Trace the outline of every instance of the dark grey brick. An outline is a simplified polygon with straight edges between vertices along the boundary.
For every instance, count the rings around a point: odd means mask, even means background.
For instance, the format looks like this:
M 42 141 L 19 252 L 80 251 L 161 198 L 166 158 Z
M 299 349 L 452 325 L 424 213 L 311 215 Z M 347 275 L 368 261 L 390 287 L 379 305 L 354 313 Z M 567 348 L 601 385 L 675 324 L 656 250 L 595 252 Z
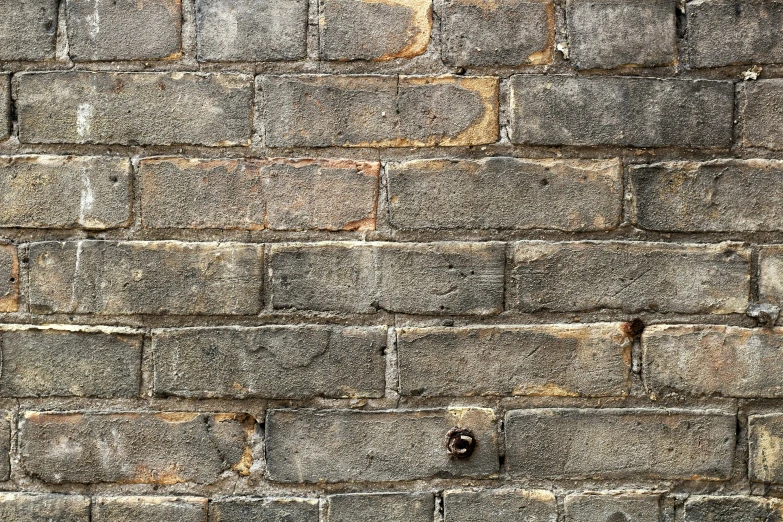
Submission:
M 601 68 L 606 69 L 627 65 L 652 66 L 669 65 L 676 62 L 677 54 L 676 0 L 568 0 L 567 11 L 569 59 L 577 69 Z
M 267 478 L 276 482 L 358 482 L 399 481 L 440 477 L 484 477 L 496 472 L 498 468 L 496 420 L 492 410 L 475 408 L 453 408 L 446 410 L 365 412 L 344 410 L 271 410 L 267 416 L 266 429 Z M 478 443 L 472 456 L 467 459 L 453 459 L 446 448 L 447 434 L 454 426 L 472 430 Z
M 482 522 L 490 518 L 494 522 L 517 522 L 521 520 L 528 520 L 538 522 L 557 522 L 557 504 L 554 494 L 549 491 L 543 490 L 497 489 L 493 490 L 462 490 L 446 491 L 443 496 L 444 504 L 444 522 Z
M 19 265 L 16 250 L 13 245 L 6 245 L 0 244 L 0 313 L 11 312 L 15 312 L 18 308 L 19 286 Z
M 261 290 L 263 283 L 263 246 L 233 243 L 183 243 L 171 241 L 149 242 L 86 241 L 33 243 L 30 247 L 30 272 L 29 295 L 31 308 L 38 313 L 159 314 L 232 315 L 259 313 L 261 306 Z
M 513 475 L 535 478 L 629 478 L 635 480 L 650 479 L 724 480 L 730 477 L 734 454 L 736 421 L 735 416 L 707 410 L 627 409 L 541 409 L 508 411 L 506 418 L 506 458 L 508 469 Z
M 251 134 L 252 77 L 237 74 L 66 72 L 22 73 L 16 77 L 17 109 L 19 121 L 19 140 L 28 143 L 87 143 L 137 145 L 197 144 L 210 146 L 249 145 Z
M 292 326 L 249 328 L 204 328 L 159 330 L 153 331 L 153 351 L 155 363 L 155 390 L 157 394 L 193 397 L 237 397 L 304 398 L 316 396 L 339 397 L 382 397 L 385 389 L 385 367 L 386 327 L 350 328 L 323 326 Z
M 328 497 L 327 517 L 325 522 L 365 522 L 371 513 L 373 519 L 389 522 L 432 522 L 435 511 L 435 499 L 433 493 L 375 493 L 371 494 L 350 494 L 332 495 Z
M 0 376 L 0 395 L 15 397 L 61 396 L 106 397 L 133 397 L 139 395 L 142 348 L 142 335 L 121 329 L 86 327 L 82 329 L 66 326 L 41 329 L 10 326 L 0 327 L 0 346 L 2 350 L 2 365 Z
M 55 41 L 58 13 L 58 0 L 0 0 L 0 61 L 24 61 L 47 60 L 53 59 L 55 54 Z
M 758 147 L 776 150 L 783 150 L 783 124 L 778 116 L 783 107 L 783 79 L 770 79 L 750 82 L 743 82 L 738 85 L 737 92 L 737 108 L 739 123 L 739 144 L 745 147 Z
M 622 169 L 618 160 L 593 161 L 579 160 L 529 160 L 503 157 L 478 160 L 418 160 L 387 164 L 390 217 L 393 227 L 403 229 L 551 229 L 570 231 L 608 230 L 617 227 L 621 221 Z
M 779 499 L 747 496 L 697 496 L 690 496 L 685 504 L 685 519 L 689 522 L 727 522 L 750 521 L 768 521 L 772 522 L 783 520 L 783 504 Z
M 627 493 L 609 493 L 575 494 L 568 495 L 564 500 L 565 516 L 565 522 L 660 522 L 662 513 L 661 506 L 661 494 Z
M 228 498 L 210 502 L 209 513 L 209 522 L 319 522 L 319 499 L 291 498 L 244 498 Z
M 197 0 L 198 54 L 200 60 L 209 61 L 262 61 L 297 60 L 306 57 L 308 6 L 308 0 Z
M 513 143 L 537 145 L 610 145 L 640 147 L 658 147 L 671 146 L 700 148 L 717 147 L 728 148 L 731 144 L 734 99 L 732 82 L 598 76 L 590 77 L 516 75 L 510 79 L 511 94 L 510 107 L 511 121 L 509 126 L 510 138 Z
M 179 497 L 131 497 L 124 496 L 120 497 L 99 497 L 93 500 L 91 522 L 207 522 L 207 508 L 208 502 L 206 498 Z

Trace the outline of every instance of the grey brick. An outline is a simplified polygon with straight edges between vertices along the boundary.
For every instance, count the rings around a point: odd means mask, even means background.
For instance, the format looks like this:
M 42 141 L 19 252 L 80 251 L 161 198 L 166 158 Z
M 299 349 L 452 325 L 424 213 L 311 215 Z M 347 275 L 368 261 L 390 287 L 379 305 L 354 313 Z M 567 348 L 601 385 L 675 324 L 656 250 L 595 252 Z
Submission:
M 23 469 L 30 475 L 47 483 L 109 483 L 170 485 L 184 482 L 202 484 L 214 483 L 224 472 L 231 470 L 247 475 L 252 461 L 247 441 L 254 429 L 254 420 L 243 414 L 208 414 L 192 412 L 153 413 L 45 412 L 25 412 L 19 426 L 19 451 Z
M 209 513 L 209 522 L 319 522 L 319 499 L 293 498 L 245 498 L 229 498 L 210 502 Z
M 130 219 L 131 191 L 131 162 L 127 158 L 30 155 L 26 156 L 0 156 L 0 226 L 31 228 L 72 228 L 105 229 L 126 225 Z
M 534 522 L 557 522 L 557 505 L 555 497 L 550 491 L 542 490 L 495 489 L 497 490 L 457 490 L 444 492 L 444 522 L 481 522 L 490 519 L 494 522 L 516 522 L 520 520 L 528 520 Z
M 331 242 L 321 243 L 272 245 L 270 262 L 272 303 L 274 308 L 286 308 L 365 313 L 370 313 L 379 309 L 407 313 L 454 314 L 492 314 L 502 311 L 505 255 L 503 243 L 404 243 Z
M 341 76 L 302 75 L 298 76 L 260 76 L 256 78 L 257 98 L 256 126 L 264 129 L 267 147 L 315 147 L 338 146 L 401 147 L 412 146 L 461 146 L 496 142 L 498 135 L 498 82 L 497 78 L 477 77 Z
M 745 496 L 697 496 L 690 496 L 685 503 L 685 514 L 687 522 L 728 522 L 766 520 L 773 521 L 783 519 L 783 504 L 779 499 Z
M 393 227 L 403 229 L 552 229 L 568 231 L 606 230 L 616 228 L 621 221 L 622 171 L 619 160 L 590 161 L 586 160 L 532 160 L 501 157 L 476 161 L 460 160 L 418 160 L 387 164 L 390 217 Z
M 197 0 L 198 54 L 200 60 L 209 61 L 262 61 L 297 60 L 306 57 L 308 6 L 308 0 Z
M 655 325 L 646 328 L 642 337 L 645 383 L 649 391 L 660 397 L 669 393 L 679 393 L 687 395 L 715 395 L 752 398 L 769 397 L 783 397 L 783 385 L 777 377 L 783 371 L 781 334 L 783 329 L 752 329 L 729 326 L 688 325 L 670 326 Z
M 281 159 L 259 160 L 206 160 L 168 157 L 142 160 L 140 164 L 142 220 L 146 228 L 195 228 L 301 230 L 314 229 L 337 230 L 373 230 L 375 226 L 380 164 L 347 160 L 291 160 Z
M 779 484 L 783 482 L 783 458 L 781 458 L 781 449 L 783 445 L 783 414 L 768 414 L 764 415 L 752 415 L 748 417 L 748 434 L 749 468 L 748 473 L 750 481 Z
M 58 0 L 0 0 L 0 61 L 24 61 L 47 60 L 54 58 L 55 50 L 55 41 L 58 13 Z
M 745 147 L 758 147 L 776 150 L 783 150 L 783 126 L 778 115 L 779 111 L 783 109 L 783 79 L 770 79 L 757 81 L 739 83 L 737 90 L 737 108 L 739 123 L 739 144 Z
M 19 140 L 28 143 L 87 143 L 137 145 L 197 144 L 210 146 L 249 145 L 251 134 L 252 77 L 236 74 L 167 73 L 52 72 L 20 74 L 16 77 L 17 109 L 19 121 Z
M 321 58 L 327 60 L 368 60 L 383 61 L 398 58 L 411 58 L 423 54 L 429 45 L 432 28 L 432 0 L 320 0 L 320 36 Z
M 235 315 L 259 313 L 261 306 L 261 290 L 263 282 L 263 246 L 233 243 L 183 243 L 170 241 L 150 242 L 137 241 L 123 242 L 86 240 L 74 242 L 55 242 L 35 243 L 30 246 L 29 293 L 31 309 L 38 313 L 155 314 Z
M 505 0 L 489 2 L 470 0 L 446 0 L 443 5 L 442 22 L 444 34 L 442 55 L 447 63 L 463 66 L 518 65 L 537 65 L 551 63 L 553 58 L 555 31 L 555 8 L 553 0 Z
M 476 408 L 452 408 L 447 410 L 365 412 L 344 410 L 321 411 L 309 410 L 271 410 L 267 416 L 266 429 L 267 478 L 276 482 L 360 482 L 399 481 L 440 477 L 485 477 L 498 471 L 496 419 L 492 410 Z M 453 459 L 448 452 L 446 435 L 454 426 L 473 430 L 477 443 L 473 456 L 466 459 Z
M 511 78 L 510 122 L 509 130 L 512 143 L 539 145 L 610 145 L 640 147 L 659 147 L 670 146 L 699 148 L 716 147 L 728 148 L 731 144 L 734 99 L 732 82 L 597 76 L 593 77 L 547 76 L 518 75 Z
M 0 313 L 11 312 L 17 311 L 18 307 L 19 285 L 19 265 L 16 250 L 14 246 L 0 244 Z
M 629 409 L 540 409 L 508 411 L 506 418 L 506 455 L 508 470 L 514 475 L 536 478 L 602 478 L 716 480 L 724 480 L 730 476 L 734 454 L 736 421 L 735 416 L 707 410 Z
M 771 245 L 762 247 L 759 251 L 759 277 L 758 282 L 760 299 L 762 302 L 783 304 L 783 245 Z
M 772 0 L 697 0 L 686 3 L 687 17 L 687 38 L 689 49 L 689 63 L 696 67 L 712 67 L 736 64 L 754 64 L 781 63 L 783 59 L 783 35 L 780 30 L 783 25 L 783 3 Z
M 99 497 L 93 500 L 91 522 L 207 522 L 207 499 L 187 497 Z
M 237 397 L 304 398 L 316 396 L 339 397 L 382 397 L 385 389 L 385 367 L 386 327 L 368 327 L 292 326 L 249 328 L 205 328 L 160 330 L 153 331 L 153 350 L 155 365 L 155 392 L 160 395 L 176 395 L 190 397 Z
M 352 494 L 332 495 L 328 497 L 328 508 L 326 522 L 365 522 L 372 513 L 373 520 L 382 520 L 388 522 L 432 522 L 435 511 L 435 499 L 433 493 L 376 493 L 372 494 Z
M 737 243 L 708 244 L 704 245 L 631 242 L 588 242 L 520 242 L 516 244 L 513 277 L 516 299 L 512 306 L 523 311 L 549 310 L 558 311 L 582 311 L 610 309 L 632 312 L 644 311 L 723 314 L 744 312 L 748 304 L 750 268 L 750 250 Z
M 636 522 L 661 522 L 661 495 L 657 494 L 629 493 L 596 493 L 594 494 L 571 494 L 566 497 L 564 503 L 566 522 L 608 522 L 613 521 Z
M 105 397 L 133 397 L 139 395 L 142 346 L 142 336 L 122 329 L 100 328 L 48 327 L 40 329 L 33 327 L 20 327 L 8 325 L 0 327 L 0 346 L 2 350 L 2 364 L 0 376 L 0 395 L 16 397 L 61 396 Z
M 0 481 L 6 481 L 10 479 L 10 473 L 11 429 L 12 414 L 7 411 L 0 411 Z M 3 514 L 2 509 L 2 504 L 0 504 L 0 515 Z
M 608 69 L 626 65 L 655 66 L 675 64 L 677 56 L 676 0 L 568 0 L 567 11 L 569 59 L 577 69 L 603 68 Z
M 0 73 L 0 141 L 9 138 L 10 134 L 11 119 L 10 116 L 11 101 L 10 74 L 4 73 Z
M 742 231 L 772 231 L 783 230 L 783 212 L 779 208 L 777 195 L 783 188 L 783 161 L 755 159 L 751 160 L 716 160 L 703 163 L 689 162 L 674 162 L 630 167 L 630 176 L 632 191 L 632 210 L 631 222 L 640 228 L 649 230 L 689 232 Z
M 0 494 L 0 519 L 8 521 L 19 522 L 90 522 L 90 498 L 77 495 L 43 494 L 5 492 Z
M 397 330 L 398 358 L 401 394 L 406 395 L 445 396 L 510 395 L 599 396 L 626 395 L 630 390 L 630 372 L 631 342 L 618 323 L 598 323 L 587 325 L 555 325 L 504 327 L 471 327 L 401 328 Z
M 140 2 L 136 0 L 115 0 L 111 1 L 87 0 L 67 0 L 66 8 L 69 56 L 73 61 L 92 61 L 166 59 L 179 58 L 181 48 L 181 0 L 157 0 L 153 2 Z

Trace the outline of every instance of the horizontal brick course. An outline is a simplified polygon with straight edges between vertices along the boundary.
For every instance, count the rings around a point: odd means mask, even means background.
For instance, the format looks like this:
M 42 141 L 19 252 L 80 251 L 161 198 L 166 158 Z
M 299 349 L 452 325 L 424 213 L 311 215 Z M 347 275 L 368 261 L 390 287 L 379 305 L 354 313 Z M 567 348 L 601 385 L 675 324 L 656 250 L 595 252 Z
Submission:
M 478 161 L 438 160 L 419 160 L 389 163 L 386 167 L 389 179 L 390 220 L 393 227 L 401 229 L 553 229 L 569 231 L 606 230 L 616 228 L 621 220 L 622 168 L 618 160 L 593 161 L 575 160 L 533 160 L 510 158 L 491 158 Z
M 380 164 L 347 160 L 290 160 L 282 159 L 260 160 L 213 160 L 173 157 L 141 160 L 140 174 L 142 189 L 141 211 L 144 226 L 148 228 L 187 228 L 301 230 L 315 229 L 332 230 L 371 230 L 375 228 Z
M 183 482 L 202 484 L 214 483 L 226 470 L 246 475 L 252 462 L 247 440 L 254 430 L 254 419 L 242 414 L 208 414 L 189 412 L 146 413 L 46 412 L 25 412 L 19 426 L 19 451 L 23 469 L 32 476 L 47 483 L 76 483 L 175 484 Z
M 272 306 L 279 309 L 289 308 L 311 310 L 369 313 L 382 309 L 396 312 L 428 314 L 492 314 L 502 311 L 505 255 L 503 243 L 432 243 L 428 244 L 406 243 L 333 242 L 325 243 L 272 245 L 270 259 Z
M 439 477 L 484 477 L 498 471 L 497 438 L 494 413 L 490 410 L 475 408 L 456 408 L 447 410 L 375 412 L 299 410 L 273 410 L 268 414 L 266 424 L 267 477 L 274 482 L 372 482 L 409 480 Z M 471 459 L 461 460 L 451 458 L 446 446 L 447 434 L 455 426 L 471 429 L 478 442 Z
M 256 78 L 257 96 L 256 128 L 264 128 L 267 147 L 375 146 L 383 147 L 476 145 L 495 142 L 498 138 L 498 79 L 486 77 L 353 76 L 300 75 L 296 76 L 260 76 Z
M 153 331 L 152 346 L 155 363 L 155 390 L 157 394 L 191 397 L 237 397 L 305 398 L 316 396 L 339 397 L 383 397 L 385 386 L 385 369 L 386 327 L 349 328 L 307 325 L 302 326 L 269 326 L 254 328 L 202 328 Z
M 237 315 L 259 313 L 261 305 L 263 246 L 237 243 L 184 243 L 171 241 L 149 242 L 78 241 L 35 243 L 29 246 L 30 268 L 29 296 L 31 309 L 39 313 L 154 314 Z
M 120 227 L 128 224 L 130 217 L 131 195 L 131 161 L 126 158 L 83 156 L 24 155 L 20 156 L 0 156 L 0 226 L 34 228 L 82 228 L 98 230 Z
M 506 459 L 508 471 L 515 476 L 534 478 L 561 478 L 568 479 L 591 478 L 620 479 L 677 479 L 726 480 L 730 476 L 734 454 L 736 418 L 732 415 L 698 410 L 626 409 L 541 409 L 508 411 L 506 418 Z
M 510 117 L 509 134 L 512 143 L 535 145 L 575 145 L 586 146 L 609 145 L 639 147 L 656 147 L 729 148 L 732 138 L 733 84 L 729 82 L 598 76 L 594 77 L 578 77 L 559 75 L 517 75 L 510 79 L 511 96 L 509 109 Z
M 555 243 L 535 242 L 520 242 L 515 245 L 513 284 L 516 295 L 510 306 L 522 311 L 550 310 L 557 311 L 586 311 L 600 309 L 615 309 L 630 312 L 644 311 L 723 314 L 744 313 L 748 303 L 750 274 L 750 251 L 739 244 L 729 243 L 707 245 L 630 242 L 596 242 Z
M 552 325 L 511 327 L 431 328 L 397 328 L 397 339 L 401 394 L 406 395 L 443 396 L 498 395 L 606 396 L 627 394 L 630 389 L 630 374 L 631 342 L 618 323 L 583 325 Z
M 138 145 L 190 144 L 211 146 L 226 145 L 250 145 L 251 123 L 252 77 L 238 74 L 68 72 L 47 72 L 43 73 L 24 73 L 16 76 L 15 82 L 20 141 L 27 143 L 84 143 Z
M 0 370 L 0 396 L 16 397 L 63 396 L 103 397 L 133 397 L 139 395 L 142 352 L 142 334 L 128 329 L 96 328 L 78 328 L 66 326 L 41 327 L 0 326 L 0 346 L 3 364 Z

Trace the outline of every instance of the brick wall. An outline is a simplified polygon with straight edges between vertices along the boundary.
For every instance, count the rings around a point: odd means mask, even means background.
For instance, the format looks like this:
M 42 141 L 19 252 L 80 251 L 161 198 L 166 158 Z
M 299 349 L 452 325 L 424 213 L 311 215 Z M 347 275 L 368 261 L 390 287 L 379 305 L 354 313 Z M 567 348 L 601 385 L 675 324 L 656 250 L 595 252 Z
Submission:
M 380 521 L 421 522 L 743 522 L 783 520 L 783 324 L 776 326 L 783 288 L 783 25 L 781 0 L 0 0 L 0 519 L 17 521 L 296 522 Z

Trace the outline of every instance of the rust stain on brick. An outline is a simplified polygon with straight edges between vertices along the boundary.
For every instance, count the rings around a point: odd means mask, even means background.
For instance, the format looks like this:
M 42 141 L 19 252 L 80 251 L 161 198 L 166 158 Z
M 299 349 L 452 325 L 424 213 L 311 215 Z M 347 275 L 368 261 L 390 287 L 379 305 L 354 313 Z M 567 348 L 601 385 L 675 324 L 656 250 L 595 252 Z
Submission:
M 546 1 L 547 24 L 549 36 L 545 47 L 539 51 L 531 54 L 526 58 L 529 65 L 542 65 L 551 64 L 553 61 L 555 42 L 555 8 L 554 3 L 550 1 Z

